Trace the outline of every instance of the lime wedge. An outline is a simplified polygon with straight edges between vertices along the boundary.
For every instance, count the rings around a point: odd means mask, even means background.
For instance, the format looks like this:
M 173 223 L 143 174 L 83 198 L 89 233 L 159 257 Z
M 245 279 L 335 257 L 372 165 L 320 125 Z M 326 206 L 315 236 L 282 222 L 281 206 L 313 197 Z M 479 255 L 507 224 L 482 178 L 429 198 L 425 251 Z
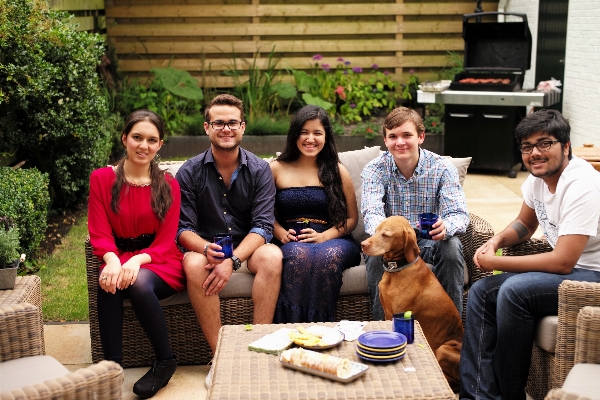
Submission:
M 406 311 L 404 314 L 404 318 L 411 318 L 412 316 L 412 311 L 408 310 L 410 311 Z

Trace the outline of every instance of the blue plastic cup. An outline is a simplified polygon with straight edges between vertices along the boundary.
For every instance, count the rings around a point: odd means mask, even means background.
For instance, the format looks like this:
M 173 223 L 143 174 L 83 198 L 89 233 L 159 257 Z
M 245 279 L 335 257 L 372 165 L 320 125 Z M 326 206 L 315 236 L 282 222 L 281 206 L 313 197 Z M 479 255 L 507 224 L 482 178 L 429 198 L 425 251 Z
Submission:
M 393 314 L 393 320 L 392 318 L 393 326 L 393 331 L 403 334 L 407 339 L 407 343 L 410 344 L 414 342 L 414 316 L 407 318 L 404 317 L 404 313 Z
M 309 228 L 309 222 L 307 221 L 296 221 L 295 223 L 294 221 L 292 228 L 296 233 L 296 237 L 297 239 L 299 235 L 302 234 L 301 230 Z
M 429 233 L 433 228 L 433 224 L 437 222 L 439 218 L 437 214 L 433 213 L 420 213 L 419 216 L 419 221 L 420 237 L 426 239 L 432 239 Z
M 221 246 L 221 251 L 225 256 L 219 259 L 225 259 L 233 257 L 233 252 L 232 235 L 227 233 L 222 233 L 214 235 L 214 243 Z

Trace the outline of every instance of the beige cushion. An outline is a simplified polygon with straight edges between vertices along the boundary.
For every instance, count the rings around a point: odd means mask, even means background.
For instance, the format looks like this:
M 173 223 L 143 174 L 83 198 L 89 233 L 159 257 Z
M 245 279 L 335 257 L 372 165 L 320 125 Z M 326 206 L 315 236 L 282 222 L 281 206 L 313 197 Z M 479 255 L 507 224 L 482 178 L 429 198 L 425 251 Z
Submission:
M 340 291 L 340 295 L 348 295 L 363 294 L 367 293 L 366 268 L 365 264 L 361 262 L 359 266 L 347 269 L 343 273 L 343 283 Z M 252 287 L 254 276 L 249 273 L 240 272 L 241 270 L 232 275 L 229 281 L 225 287 L 219 294 L 219 298 L 233 298 L 237 297 L 248 298 L 252 297 Z M 190 303 L 188 292 L 184 291 L 159 301 L 162 306 Z M 128 298 L 124 302 L 124 306 L 130 306 L 131 304 Z
M 8 392 L 14 389 L 25 387 L 51 380 L 70 374 L 68 369 L 51 356 L 38 356 L 22 357 L 22 358 L 11 360 L 0 363 L 0 393 Z
M 159 163 L 159 167 L 164 170 L 168 172 L 173 176 L 175 176 L 180 167 L 182 166 L 185 161 L 176 161 L 172 162 L 168 161 L 170 162 L 163 162 Z
M 547 316 L 538 321 L 537 321 L 536 325 L 534 343 L 538 346 L 544 350 L 549 353 L 555 353 L 556 345 L 556 340 L 558 321 L 558 316 Z
M 459 182 L 462 187 L 464 183 L 464 182 L 467 172 L 468 167 L 470 164 L 472 157 L 459 158 L 447 157 L 446 157 L 457 169 L 459 176 Z
M 366 164 L 380 155 L 380 146 L 372 146 L 374 147 L 365 148 L 360 150 L 341 152 L 338 155 L 341 163 L 345 166 L 349 173 L 353 183 L 356 196 L 357 204 L 360 205 L 361 199 L 361 173 Z M 359 211 L 359 218 L 357 226 L 352 234 L 355 240 L 359 243 L 369 237 L 364 230 L 364 223 L 362 214 Z
M 600 364 L 575 364 L 574 366 L 568 374 L 562 387 L 564 391 L 574 395 L 583 396 L 593 400 L 600 400 L 600 382 L 598 378 L 600 377 Z

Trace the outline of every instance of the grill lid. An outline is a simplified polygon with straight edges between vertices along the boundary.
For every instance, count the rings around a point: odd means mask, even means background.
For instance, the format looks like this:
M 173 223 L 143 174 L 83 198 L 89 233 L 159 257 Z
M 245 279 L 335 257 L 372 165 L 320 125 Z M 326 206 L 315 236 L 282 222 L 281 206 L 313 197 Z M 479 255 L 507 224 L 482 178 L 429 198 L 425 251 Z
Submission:
M 463 37 L 465 42 L 464 61 L 465 70 L 479 70 L 488 69 L 492 72 L 504 69 L 505 71 L 516 70 L 524 71 L 530 69 L 531 63 L 532 37 L 528 26 L 526 13 L 483 12 L 463 15 Z M 490 22 L 480 21 L 480 17 L 497 15 L 513 16 L 521 18 L 521 22 Z

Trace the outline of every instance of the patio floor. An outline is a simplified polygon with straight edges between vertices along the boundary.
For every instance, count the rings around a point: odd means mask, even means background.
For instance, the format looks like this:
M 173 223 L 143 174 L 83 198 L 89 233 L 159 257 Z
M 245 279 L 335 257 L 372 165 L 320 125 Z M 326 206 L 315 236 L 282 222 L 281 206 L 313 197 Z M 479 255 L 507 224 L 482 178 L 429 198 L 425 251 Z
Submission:
M 464 189 L 466 194 L 469 212 L 473 213 L 490 222 L 496 232 L 501 231 L 515 218 L 521 207 L 522 201 L 520 190 L 521 185 L 528 175 L 528 172 L 519 172 L 516 179 L 509 178 L 504 174 L 484 174 L 468 173 L 464 183 Z M 72 371 L 91 364 L 91 355 L 89 331 L 89 325 L 81 322 L 71 324 L 45 324 L 45 341 L 47 354 L 54 357 Z M 154 398 L 175 400 L 204 398 L 206 393 L 204 382 L 207 371 L 204 366 L 180 366 L 168 385 L 160 391 Z M 123 399 L 134 399 L 138 398 L 132 393 L 133 385 L 149 368 L 125 368 L 125 378 L 123 392 Z M 541 237 L 539 230 L 534 236 Z

